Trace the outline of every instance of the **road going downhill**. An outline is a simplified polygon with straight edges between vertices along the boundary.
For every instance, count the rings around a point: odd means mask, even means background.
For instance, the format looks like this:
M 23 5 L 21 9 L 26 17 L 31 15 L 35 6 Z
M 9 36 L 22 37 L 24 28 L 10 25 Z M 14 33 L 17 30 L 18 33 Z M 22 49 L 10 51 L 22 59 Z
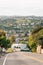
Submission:
M 32 52 L 31 54 L 28 53 L 26 54 L 22 53 L 24 52 L 14 52 L 16 53 L 12 53 L 8 54 L 4 60 L 6 61 L 2 63 L 5 63 L 2 65 L 43 65 L 43 60 L 41 60 L 37 59 L 37 56 L 35 59 L 35 56 L 32 56 Z M 25 53 L 26 53 L 26 52 L 25 51 Z M 28 57 L 27 55 L 28 54 Z M 41 61 L 42 61 L 42 62 L 41 63 Z

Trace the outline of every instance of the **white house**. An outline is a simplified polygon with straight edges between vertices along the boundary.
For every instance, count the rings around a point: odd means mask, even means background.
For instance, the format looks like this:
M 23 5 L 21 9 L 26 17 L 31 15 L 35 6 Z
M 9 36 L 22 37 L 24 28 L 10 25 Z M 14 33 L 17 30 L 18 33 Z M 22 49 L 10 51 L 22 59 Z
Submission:
M 21 49 L 24 49 L 28 46 L 25 44 L 12 44 L 11 48 L 14 49 L 16 47 L 17 49 L 17 47 Z

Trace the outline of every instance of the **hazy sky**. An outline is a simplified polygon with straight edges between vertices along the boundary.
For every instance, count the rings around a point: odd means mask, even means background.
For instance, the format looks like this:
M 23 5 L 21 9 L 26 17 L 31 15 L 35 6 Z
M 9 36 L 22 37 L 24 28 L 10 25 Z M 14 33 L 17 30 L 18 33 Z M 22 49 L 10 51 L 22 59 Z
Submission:
M 39 16 L 43 16 L 43 0 L 0 0 L 0 15 L 8 15 L 9 16 L 14 15 L 18 15 L 23 16 L 21 15 L 25 16 L 34 15 Z

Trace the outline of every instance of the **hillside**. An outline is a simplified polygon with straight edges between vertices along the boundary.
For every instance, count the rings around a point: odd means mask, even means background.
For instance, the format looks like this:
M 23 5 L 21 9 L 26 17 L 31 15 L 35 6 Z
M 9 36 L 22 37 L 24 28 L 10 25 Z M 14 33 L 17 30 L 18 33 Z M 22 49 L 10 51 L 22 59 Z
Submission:
M 15 33 L 29 33 L 29 29 L 31 32 L 33 28 L 39 26 L 43 26 L 43 17 L 30 16 L 0 16 L 0 29 L 2 29 L 8 32 L 8 34 L 10 30 L 11 32 L 10 31 L 11 34 L 15 32 Z M 25 31 L 26 32 L 24 32 L 24 31 Z

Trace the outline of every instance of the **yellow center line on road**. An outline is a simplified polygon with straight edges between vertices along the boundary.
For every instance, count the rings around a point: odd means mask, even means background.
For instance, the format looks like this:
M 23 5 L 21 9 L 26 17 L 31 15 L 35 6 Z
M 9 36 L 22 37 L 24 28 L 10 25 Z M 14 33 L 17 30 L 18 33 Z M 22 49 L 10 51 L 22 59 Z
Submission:
M 30 56 L 28 56 L 29 58 L 35 60 L 35 61 L 39 61 L 39 62 L 43 63 L 43 60 L 41 60 L 37 58 Z
M 30 56 L 27 55 L 23 55 L 33 60 L 43 63 L 43 60 L 41 60 L 37 58 L 33 57 L 29 55 Z

